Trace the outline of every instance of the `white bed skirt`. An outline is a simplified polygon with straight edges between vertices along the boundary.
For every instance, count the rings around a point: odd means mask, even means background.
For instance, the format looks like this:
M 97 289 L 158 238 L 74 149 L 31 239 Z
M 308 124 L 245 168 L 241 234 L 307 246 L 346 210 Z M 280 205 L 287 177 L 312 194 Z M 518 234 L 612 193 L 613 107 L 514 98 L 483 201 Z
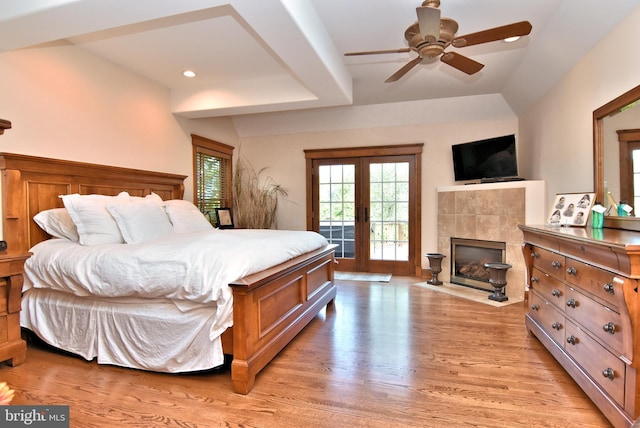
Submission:
M 210 337 L 217 309 L 214 303 L 202 304 L 193 304 L 186 310 L 182 304 L 180 309 L 172 301 L 127 298 L 111 299 L 99 299 L 78 297 L 67 293 L 42 289 L 31 289 L 24 292 L 22 300 L 21 326 L 30 330 L 47 343 L 57 348 L 79 355 L 88 360 L 96 358 L 98 363 L 107 364 L 152 371 L 173 373 L 206 370 L 222 365 L 224 360 L 221 337 Z

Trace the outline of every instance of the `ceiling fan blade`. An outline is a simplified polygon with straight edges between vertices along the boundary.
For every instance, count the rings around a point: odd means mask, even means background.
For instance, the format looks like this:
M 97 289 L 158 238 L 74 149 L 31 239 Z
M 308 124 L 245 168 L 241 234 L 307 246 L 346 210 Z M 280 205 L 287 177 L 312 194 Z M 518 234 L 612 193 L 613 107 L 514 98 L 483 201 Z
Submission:
M 440 21 L 441 11 L 437 8 L 426 6 L 416 7 L 419 27 L 422 38 L 431 43 L 432 43 L 439 39 L 440 33 Z
M 480 71 L 484 66 L 484 65 L 471 59 L 467 57 L 454 52 L 445 52 L 441 57 L 441 61 L 446 63 L 451 66 L 469 75 L 472 75 Z
M 373 51 L 351 52 L 343 54 L 346 56 L 372 55 L 380 54 L 395 53 L 404 53 L 409 52 L 412 50 L 409 48 L 398 48 L 400 49 L 382 50 Z
M 389 83 L 394 82 L 398 80 L 402 77 L 414 67 L 424 59 L 420 57 L 416 57 L 405 65 L 395 73 L 391 76 L 385 80 L 385 83 Z
M 532 25 L 527 21 L 523 21 L 511 24 L 457 37 L 452 42 L 453 46 L 458 47 L 458 48 L 496 41 L 505 39 L 511 37 L 528 35 L 532 29 Z

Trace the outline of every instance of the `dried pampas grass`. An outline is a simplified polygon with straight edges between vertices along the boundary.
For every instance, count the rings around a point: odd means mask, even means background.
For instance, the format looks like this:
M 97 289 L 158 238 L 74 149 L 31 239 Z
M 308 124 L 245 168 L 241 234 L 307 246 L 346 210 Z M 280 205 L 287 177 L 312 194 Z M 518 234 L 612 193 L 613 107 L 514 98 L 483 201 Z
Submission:
M 286 196 L 287 192 L 283 187 L 275 183 L 271 177 L 260 177 L 266 168 L 263 168 L 257 172 L 245 161 L 240 158 L 237 162 L 234 175 L 233 188 L 234 221 L 236 228 L 261 229 L 270 229 L 276 225 L 276 213 L 278 196 Z

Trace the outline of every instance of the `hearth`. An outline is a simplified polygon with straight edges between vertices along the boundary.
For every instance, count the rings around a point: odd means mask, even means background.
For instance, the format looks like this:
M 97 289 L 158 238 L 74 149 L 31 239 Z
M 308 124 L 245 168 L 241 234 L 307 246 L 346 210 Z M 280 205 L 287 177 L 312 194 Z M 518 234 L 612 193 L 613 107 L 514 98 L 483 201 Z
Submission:
M 451 245 L 451 271 L 450 282 L 474 288 L 493 292 L 494 288 L 489 281 L 490 277 L 489 270 L 485 267 L 485 263 L 505 263 L 506 251 L 506 242 L 458 238 L 450 237 Z

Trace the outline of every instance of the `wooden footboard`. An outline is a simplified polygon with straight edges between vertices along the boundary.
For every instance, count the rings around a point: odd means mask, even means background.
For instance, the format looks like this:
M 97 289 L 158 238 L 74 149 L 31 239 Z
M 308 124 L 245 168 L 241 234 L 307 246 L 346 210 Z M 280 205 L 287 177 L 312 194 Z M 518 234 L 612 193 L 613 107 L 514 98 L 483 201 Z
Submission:
M 336 295 L 336 288 L 334 282 L 334 253 L 336 245 L 328 246 L 293 259 L 275 267 L 244 278 L 231 284 L 234 298 L 233 315 L 234 313 L 232 377 L 234 391 L 246 395 L 254 385 L 256 374 L 284 348 L 318 313 L 323 307 L 333 302 Z

